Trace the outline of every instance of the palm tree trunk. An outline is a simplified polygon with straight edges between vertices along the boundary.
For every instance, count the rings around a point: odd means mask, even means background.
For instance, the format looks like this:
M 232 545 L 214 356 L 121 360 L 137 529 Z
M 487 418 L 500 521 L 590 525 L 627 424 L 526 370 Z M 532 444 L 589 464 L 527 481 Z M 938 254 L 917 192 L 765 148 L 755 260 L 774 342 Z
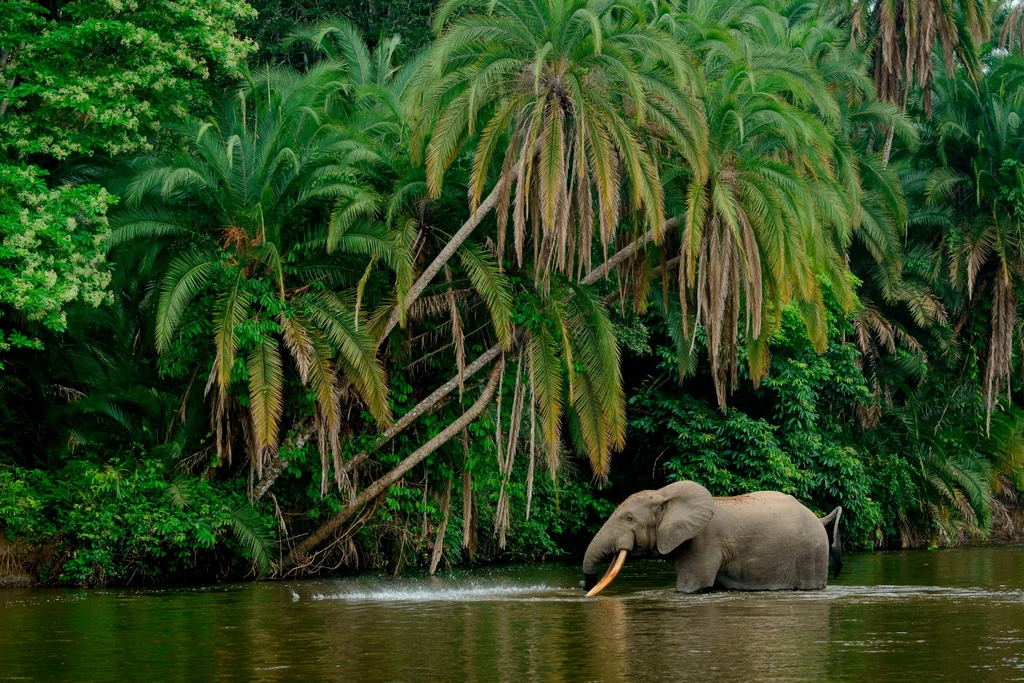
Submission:
M 588 285 L 597 282 L 601 277 L 605 277 L 611 270 L 633 256 L 650 242 L 654 237 L 654 230 L 649 230 L 616 253 L 603 264 L 586 275 L 580 282 Z M 665 221 L 664 230 L 673 230 L 678 223 L 677 217 Z
M 331 536 L 359 511 L 365 504 L 378 496 L 415 466 L 424 460 L 481 415 L 489 404 L 496 392 L 501 374 L 501 365 L 497 364 L 492 370 L 484 390 L 473 405 L 457 420 L 450 424 L 441 432 L 402 461 L 393 469 L 370 485 L 351 501 L 338 513 L 332 517 L 291 551 L 284 560 L 281 571 L 294 567 L 299 560 L 314 550 Z
M 449 380 L 397 420 L 385 433 L 378 438 L 371 448 L 355 456 L 343 466 L 343 472 L 348 473 L 368 458 L 370 454 L 378 450 L 405 429 L 421 415 L 433 409 L 460 385 L 459 377 L 455 375 Z M 464 369 L 463 374 L 463 380 L 470 378 L 501 354 L 501 344 L 495 344 Z
M 398 302 L 377 342 L 378 346 L 388 337 L 398 323 L 403 310 L 407 310 L 419 297 L 447 262 L 497 203 L 503 184 L 500 180 L 488 196 L 479 206 L 475 214 L 470 216 L 415 282 L 403 301 Z M 512 182 L 513 178 L 509 178 L 507 182 Z
M 257 502 L 266 494 L 289 464 L 287 460 L 279 454 L 264 470 L 264 477 L 257 485 L 253 491 L 252 502 Z M 312 423 L 306 422 L 297 430 L 288 450 L 302 449 L 313 434 Z
M 894 136 L 894 126 L 890 126 L 885 146 L 883 152 L 882 162 L 883 168 L 887 167 L 891 153 Z

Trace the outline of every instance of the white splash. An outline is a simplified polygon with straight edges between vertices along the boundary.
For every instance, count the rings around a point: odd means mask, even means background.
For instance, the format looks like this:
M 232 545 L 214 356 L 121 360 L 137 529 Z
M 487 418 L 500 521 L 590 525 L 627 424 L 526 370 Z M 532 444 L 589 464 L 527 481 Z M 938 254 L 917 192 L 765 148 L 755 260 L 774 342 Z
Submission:
M 336 600 L 368 602 L 466 602 L 495 601 L 538 598 L 542 595 L 552 596 L 565 590 L 545 585 L 514 586 L 506 585 L 434 585 L 413 584 L 409 585 L 364 587 L 358 586 L 332 593 L 316 593 L 310 596 L 314 600 Z

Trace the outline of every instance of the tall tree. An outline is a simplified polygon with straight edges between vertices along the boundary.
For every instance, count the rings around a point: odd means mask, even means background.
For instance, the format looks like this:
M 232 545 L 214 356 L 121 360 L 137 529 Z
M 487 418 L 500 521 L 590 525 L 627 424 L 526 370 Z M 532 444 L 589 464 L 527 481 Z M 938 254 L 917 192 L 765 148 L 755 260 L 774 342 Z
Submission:
M 203 114 L 208 110 L 212 89 L 225 79 L 238 77 L 255 45 L 236 36 L 236 22 L 254 15 L 250 6 L 239 0 L 142 0 L 127 3 L 111 2 L 5 0 L 0 6 L 0 126 L 4 148 L 10 155 L 45 155 L 58 159 L 97 153 L 115 155 L 152 149 L 162 122 L 175 120 L 191 113 Z
M 500 167 L 496 186 L 498 254 L 504 254 L 507 224 L 511 213 L 515 261 L 522 266 L 527 243 L 532 242 L 535 277 L 546 279 L 552 270 L 578 276 L 591 269 L 591 243 L 595 226 L 607 259 L 608 246 L 614 242 L 622 214 L 631 212 L 660 239 L 664 224 L 664 202 L 654 144 L 659 140 L 675 147 L 698 174 L 704 172 L 706 129 L 695 95 L 701 88 L 700 77 L 680 44 L 665 33 L 630 17 L 644 10 L 639 5 L 620 13 L 615 4 L 580 0 L 481 2 L 474 0 L 449 0 L 440 6 L 433 22 L 439 37 L 418 76 L 418 91 L 409 104 L 418 109 L 418 138 L 424 142 L 428 189 L 436 196 L 445 173 L 467 143 L 475 145 L 469 192 L 472 213 L 477 213 L 496 158 Z M 623 187 L 627 203 L 620 209 Z
M 208 111 L 211 92 L 223 82 L 239 75 L 254 45 L 235 36 L 235 21 L 252 15 L 251 7 L 239 0 L 219 0 L 215 2 L 150 0 L 128 3 L 0 0 L 0 240 L 0 264 L 10 272 L 0 279 L 0 312 L 6 319 L 0 345 L 39 346 L 38 323 L 48 330 L 63 331 L 66 305 L 81 301 L 98 305 L 110 276 L 105 267 L 102 244 L 107 229 L 105 211 L 117 200 L 96 185 L 66 172 L 66 161 L 87 156 L 115 157 L 152 149 L 160 142 L 161 122 Z
M 949 274 L 952 284 L 963 292 L 969 305 L 964 312 L 991 302 L 985 382 L 986 410 L 990 417 L 1002 390 L 1009 390 L 1015 336 L 1020 343 L 1020 303 L 1023 285 L 1021 274 L 1024 270 L 1024 245 L 1020 239 L 1024 225 L 1024 115 L 1024 62 L 1018 57 L 1004 57 L 987 62 L 983 76 L 976 85 L 963 73 L 936 81 L 935 134 L 934 149 L 941 163 L 931 171 L 927 184 L 929 203 L 948 209 L 951 220 L 942 240 L 949 259 Z
M 323 113 L 323 102 L 338 85 L 333 71 L 316 68 L 303 78 L 283 72 L 258 72 L 212 122 L 189 121 L 180 130 L 193 145 L 174 159 L 144 158 L 124 187 L 127 202 L 114 220 L 111 246 L 137 245 L 132 255 L 143 268 L 154 268 L 160 279 L 155 319 L 157 348 L 164 354 L 176 354 L 175 339 L 191 323 L 189 338 L 207 328 L 215 357 L 207 386 L 214 390 L 213 412 L 218 452 L 230 461 L 232 444 L 242 429 L 255 475 L 262 478 L 264 464 L 278 447 L 286 386 L 282 357 L 286 348 L 300 382 L 314 394 L 325 488 L 331 455 L 340 485 L 341 378 L 350 383 L 380 425 L 390 421 L 386 379 L 366 324 L 360 325 L 356 313 L 362 285 L 377 261 L 396 272 L 407 268 L 407 257 L 394 233 L 375 218 L 380 200 L 361 169 L 375 158 L 371 151 L 336 128 Z M 207 321 L 189 314 L 197 300 L 204 297 L 213 304 L 202 309 Z M 235 396 L 247 409 L 247 419 L 237 421 Z
M 965 68 L 971 79 L 976 81 L 980 75 L 978 46 L 990 37 L 994 4 L 969 0 L 954 2 L 928 0 L 864 2 L 860 0 L 844 0 L 828 7 L 844 21 L 850 23 L 853 40 L 870 47 L 873 57 L 873 76 L 877 95 L 882 100 L 906 108 L 914 85 L 919 88 L 925 113 L 931 114 L 932 83 L 935 77 L 933 51 L 940 50 L 946 75 L 951 76 L 959 64 Z M 888 164 L 894 137 L 894 127 L 877 131 L 884 164 Z

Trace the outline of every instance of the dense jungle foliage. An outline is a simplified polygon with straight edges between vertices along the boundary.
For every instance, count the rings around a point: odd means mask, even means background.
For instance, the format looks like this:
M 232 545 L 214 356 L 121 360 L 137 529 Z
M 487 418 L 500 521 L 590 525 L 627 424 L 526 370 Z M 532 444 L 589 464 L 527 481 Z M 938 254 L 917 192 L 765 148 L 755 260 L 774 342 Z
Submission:
M 281 2 L 270 0 L 0 0 L 0 572 L 53 583 L 91 584 L 307 575 L 345 567 L 434 570 L 467 562 L 574 557 L 617 502 L 636 490 L 692 478 L 722 496 L 769 488 L 789 492 L 820 513 L 842 504 L 847 548 L 934 546 L 982 540 L 1006 523 L 1024 484 L 1024 408 L 1019 403 L 1024 333 L 1024 9 L 1019 0 L 872 2 L 853 0 L 450 0 Z

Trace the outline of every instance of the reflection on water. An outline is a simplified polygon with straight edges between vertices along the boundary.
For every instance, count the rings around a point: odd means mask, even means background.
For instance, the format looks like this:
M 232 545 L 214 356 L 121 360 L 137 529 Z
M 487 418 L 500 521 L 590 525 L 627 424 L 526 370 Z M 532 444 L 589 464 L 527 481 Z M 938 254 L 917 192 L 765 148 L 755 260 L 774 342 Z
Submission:
M 562 566 L 514 567 L 427 579 L 354 578 L 329 581 L 233 585 L 198 589 L 134 590 L 11 590 L 0 592 L 0 680 L 242 680 L 273 681 L 590 680 L 915 681 L 940 680 L 1002 681 L 1024 677 L 1024 547 L 850 555 L 841 579 L 820 592 L 675 594 L 670 566 L 656 562 L 629 562 L 616 582 L 597 598 L 586 599 L 577 587 L 578 568 Z

